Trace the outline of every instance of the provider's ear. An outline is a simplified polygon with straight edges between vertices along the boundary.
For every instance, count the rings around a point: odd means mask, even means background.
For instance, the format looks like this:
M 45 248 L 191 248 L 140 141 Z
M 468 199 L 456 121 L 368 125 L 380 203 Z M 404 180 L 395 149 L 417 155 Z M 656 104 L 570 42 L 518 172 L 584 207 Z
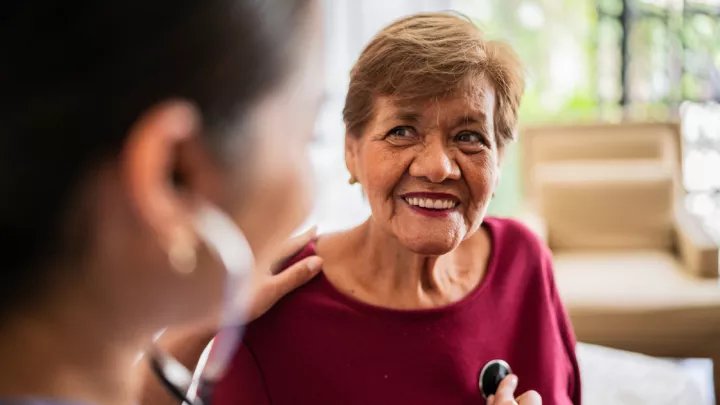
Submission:
M 189 178 L 196 177 L 184 172 L 198 170 L 197 159 L 189 159 L 198 153 L 185 153 L 197 144 L 194 140 L 200 132 L 200 119 L 198 111 L 191 103 L 181 100 L 170 100 L 155 106 L 142 114 L 129 132 L 127 142 L 120 159 L 124 182 L 128 190 L 130 199 L 137 210 L 140 218 L 144 221 L 157 233 L 161 246 L 168 247 L 177 242 L 176 238 L 186 238 L 188 243 L 192 243 L 194 233 L 191 220 L 194 212 L 194 191 L 189 183 L 184 189 L 178 189 L 174 183 L 178 173 L 188 174 Z

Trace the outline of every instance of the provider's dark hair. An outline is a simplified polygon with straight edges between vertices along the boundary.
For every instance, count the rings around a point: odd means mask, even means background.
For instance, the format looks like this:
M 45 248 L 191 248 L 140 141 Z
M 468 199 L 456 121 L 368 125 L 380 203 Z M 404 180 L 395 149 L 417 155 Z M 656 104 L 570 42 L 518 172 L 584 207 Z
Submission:
M 246 137 L 243 132 L 225 130 L 229 125 L 239 128 L 245 114 L 259 98 L 280 84 L 293 65 L 289 57 L 292 37 L 296 37 L 310 0 L 96 0 L 56 1 L 25 0 L 6 2 L 0 9 L 0 226 L 0 315 L 11 312 L 29 297 L 36 296 L 50 277 L 47 263 L 62 256 L 67 248 L 64 228 L 77 202 L 79 184 L 98 164 L 113 158 L 121 150 L 130 127 L 145 110 L 169 98 L 183 98 L 195 103 L 202 115 L 205 138 L 213 149 L 230 137 Z

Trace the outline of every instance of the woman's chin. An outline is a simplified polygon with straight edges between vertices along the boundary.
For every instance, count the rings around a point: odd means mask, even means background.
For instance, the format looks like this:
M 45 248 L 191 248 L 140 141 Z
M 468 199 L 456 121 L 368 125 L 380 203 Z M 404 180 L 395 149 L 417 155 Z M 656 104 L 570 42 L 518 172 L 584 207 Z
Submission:
M 409 250 L 420 255 L 437 256 L 446 254 L 456 249 L 460 242 L 460 239 L 456 240 L 453 238 L 438 238 L 416 237 L 412 237 L 408 238 L 400 238 L 401 243 Z
M 413 217 L 394 222 L 391 232 L 404 247 L 414 253 L 424 255 L 442 255 L 450 252 L 456 249 L 461 243 L 467 234 L 467 229 L 461 221 L 450 218 L 440 223 L 428 223 L 424 221 L 418 221 L 417 218 Z

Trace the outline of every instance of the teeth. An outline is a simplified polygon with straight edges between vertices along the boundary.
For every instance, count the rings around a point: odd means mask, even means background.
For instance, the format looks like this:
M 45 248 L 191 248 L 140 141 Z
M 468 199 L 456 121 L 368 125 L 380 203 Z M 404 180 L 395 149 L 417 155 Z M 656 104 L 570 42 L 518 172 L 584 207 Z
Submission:
M 414 206 L 418 206 L 422 208 L 437 209 L 437 210 L 444 209 L 450 209 L 454 208 L 457 204 L 457 202 L 450 200 L 439 200 L 423 198 L 405 198 L 405 201 L 409 204 Z

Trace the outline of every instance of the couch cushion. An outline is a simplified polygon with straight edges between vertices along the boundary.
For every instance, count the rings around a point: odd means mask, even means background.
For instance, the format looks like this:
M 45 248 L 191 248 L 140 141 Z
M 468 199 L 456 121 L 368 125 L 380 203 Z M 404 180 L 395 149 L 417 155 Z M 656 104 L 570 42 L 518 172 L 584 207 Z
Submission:
M 659 160 L 629 160 L 625 161 L 571 161 L 547 163 L 538 166 L 535 175 L 538 192 L 539 209 L 547 225 L 549 246 L 554 250 L 585 249 L 637 249 L 648 248 L 669 250 L 673 243 L 673 174 L 671 168 Z
M 583 125 L 569 126 L 546 126 L 523 128 L 521 136 L 526 148 L 526 155 L 531 158 L 533 164 L 546 162 L 579 159 L 588 160 L 613 158 L 618 159 L 634 159 L 639 158 L 676 160 L 680 157 L 675 155 L 680 138 L 678 128 L 675 124 L 655 123 L 626 123 L 618 124 Z
M 525 127 L 521 129 L 520 142 L 522 161 L 524 195 L 535 201 L 536 193 L 534 173 L 538 166 L 546 163 L 576 160 L 602 160 L 613 159 L 618 161 L 640 159 L 662 160 L 678 166 L 681 160 L 680 145 L 680 129 L 678 123 L 651 123 L 596 124 L 548 126 L 546 125 Z
M 654 353 L 653 347 L 668 349 L 670 352 L 656 352 L 660 355 L 683 355 L 671 352 L 674 347 L 679 349 L 696 344 L 699 352 L 709 344 L 720 348 L 720 290 L 717 280 L 696 278 L 680 270 L 680 265 L 671 254 L 657 251 L 578 253 L 556 253 L 554 259 L 556 280 L 561 295 L 568 309 L 579 339 L 589 342 Z

